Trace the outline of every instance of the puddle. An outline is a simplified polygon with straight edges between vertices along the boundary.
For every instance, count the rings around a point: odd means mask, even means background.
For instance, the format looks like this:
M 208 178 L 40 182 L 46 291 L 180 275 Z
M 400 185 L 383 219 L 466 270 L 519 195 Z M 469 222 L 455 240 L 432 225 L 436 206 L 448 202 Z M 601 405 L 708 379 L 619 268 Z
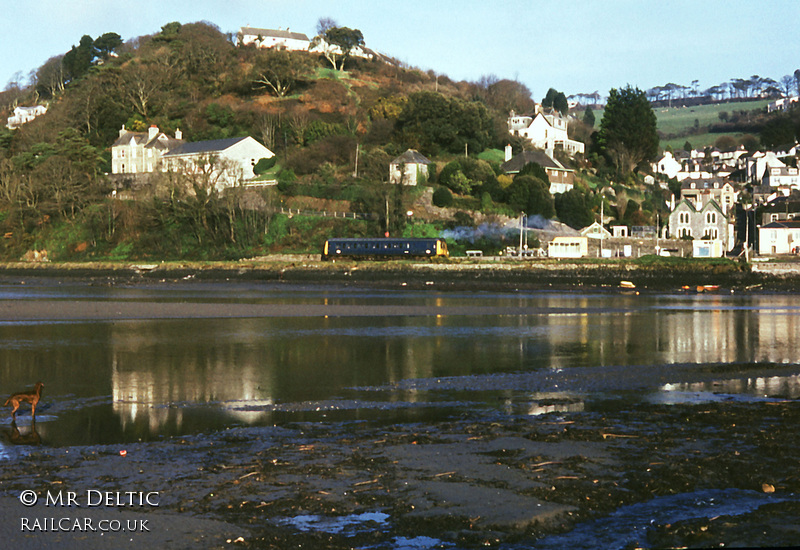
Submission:
M 429 550 L 453 547 L 449 544 L 446 544 L 439 540 L 431 537 L 422 536 L 412 538 L 400 537 L 395 538 L 391 547 L 392 550 Z
M 710 518 L 718 516 L 734 516 L 746 514 L 754 511 L 763 505 L 798 499 L 794 495 L 784 498 L 752 491 L 736 489 L 707 490 L 655 498 L 649 501 L 620 508 L 609 516 L 581 524 L 568 533 L 543 538 L 526 547 L 538 550 L 561 550 L 567 547 L 574 550 L 604 548 L 610 550 L 627 548 L 634 544 L 639 548 L 647 548 L 647 532 L 657 524 L 666 524 L 695 519 Z
M 302 515 L 279 520 L 280 525 L 289 526 L 305 532 L 313 531 L 334 534 L 341 534 L 352 535 L 386 525 L 389 515 L 381 512 L 369 512 L 360 514 L 337 517 L 330 517 L 315 515 Z

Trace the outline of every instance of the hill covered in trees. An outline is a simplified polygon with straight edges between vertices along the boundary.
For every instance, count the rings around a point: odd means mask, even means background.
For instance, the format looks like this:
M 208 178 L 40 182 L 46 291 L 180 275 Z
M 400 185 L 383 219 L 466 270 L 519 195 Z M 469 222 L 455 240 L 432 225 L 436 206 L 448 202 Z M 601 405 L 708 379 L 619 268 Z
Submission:
M 165 24 L 158 33 L 123 42 L 116 33 L 82 37 L 70 51 L 53 57 L 33 73 L 29 86 L 8 88 L 0 94 L 0 108 L 7 117 L 15 105 L 48 104 L 48 113 L 12 131 L 0 130 L 0 232 L 4 233 L 0 257 L 14 260 L 29 250 L 47 249 L 50 258 L 237 258 L 278 251 L 316 251 L 324 237 L 366 234 L 437 234 L 449 224 L 470 225 L 480 219 L 517 215 L 520 211 L 584 223 L 594 218 L 605 201 L 607 214 L 617 209 L 620 220 L 641 225 L 650 222 L 663 200 L 637 189 L 622 192 L 621 197 L 599 193 L 612 175 L 636 186 L 632 173 L 641 159 L 621 161 L 620 151 L 603 151 L 604 137 L 591 148 L 595 121 L 591 109 L 570 120 L 570 135 L 587 144 L 590 158 L 571 161 L 579 176 L 574 193 L 554 199 L 545 192 L 547 175 L 538 171 L 513 180 L 498 169 L 503 156 L 498 150 L 510 142 L 517 153 L 526 145 L 506 131 L 509 111 L 531 112 L 536 104 L 529 89 L 518 81 L 487 76 L 476 82 L 453 81 L 445 75 L 413 68 L 365 49 L 367 56 L 348 55 L 365 44 L 360 32 L 321 19 L 318 37 L 340 45 L 336 55 L 243 46 L 209 22 Z M 254 191 L 195 192 L 169 185 L 154 186 L 153 194 L 136 201 L 111 200 L 110 148 L 122 128 L 142 132 L 153 124 L 170 134 L 179 129 L 189 142 L 251 135 L 275 153 L 278 165 L 270 168 L 279 185 Z M 434 201 L 456 217 L 410 218 L 405 213 L 419 200 L 423 190 L 386 185 L 389 162 L 410 147 L 434 160 L 428 183 L 437 185 Z M 280 215 L 282 206 L 311 209 L 331 209 L 368 214 L 365 220 L 347 221 Z M 564 94 L 551 89 L 541 102 L 565 114 L 569 109 Z

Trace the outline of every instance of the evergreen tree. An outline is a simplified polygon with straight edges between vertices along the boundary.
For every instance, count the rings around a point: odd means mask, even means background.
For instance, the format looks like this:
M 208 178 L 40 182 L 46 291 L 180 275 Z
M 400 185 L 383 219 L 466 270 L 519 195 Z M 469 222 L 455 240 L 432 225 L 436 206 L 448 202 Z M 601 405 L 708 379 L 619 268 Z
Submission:
M 620 174 L 629 174 L 641 163 L 653 159 L 657 153 L 659 141 L 656 116 L 644 92 L 629 85 L 620 90 L 614 89 L 610 91 L 609 97 L 595 142 L 596 151 L 605 156 L 617 169 Z

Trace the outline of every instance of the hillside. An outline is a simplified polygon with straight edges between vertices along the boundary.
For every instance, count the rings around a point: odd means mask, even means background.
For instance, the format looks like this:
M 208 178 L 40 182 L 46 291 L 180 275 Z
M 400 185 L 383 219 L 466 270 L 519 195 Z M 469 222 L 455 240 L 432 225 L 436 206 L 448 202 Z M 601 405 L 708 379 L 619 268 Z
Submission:
M 69 53 L 54 57 L 37 70 L 33 85 L 25 89 L 6 90 L 0 97 L 4 116 L 17 104 L 48 103 L 48 113 L 13 131 L 0 130 L 0 230 L 3 234 L 0 258 L 13 259 L 45 249 L 50 259 L 235 259 L 277 252 L 317 251 L 326 236 L 393 234 L 433 235 L 455 225 L 468 226 L 518 216 L 522 211 L 582 227 L 596 218 L 603 204 L 623 224 L 652 225 L 664 203 L 660 189 L 644 189 L 640 176 L 629 174 L 620 179 L 601 158 L 561 159 L 577 171 L 575 191 L 554 198 L 547 192 L 548 176 L 541 170 L 516 179 L 499 171 L 503 148 L 509 141 L 518 153 L 524 142 L 507 134 L 508 112 L 530 112 L 535 103 L 528 89 L 518 82 L 487 77 L 478 82 L 457 82 L 433 71 L 425 72 L 386 58 L 348 57 L 336 67 L 321 54 L 240 47 L 211 23 L 168 23 L 159 32 L 122 43 L 115 34 L 83 38 Z M 278 180 L 277 186 L 216 192 L 185 178 L 179 182 L 158 175 L 138 201 L 112 199 L 110 148 L 123 128 L 142 132 L 152 125 L 171 135 L 178 129 L 189 142 L 251 135 L 276 154 L 277 162 L 264 177 Z M 389 162 L 410 147 L 433 160 L 427 181 L 437 192 L 386 185 Z M 697 106 L 692 112 L 660 117 L 660 124 L 680 129 L 688 116 L 710 121 L 718 115 Z M 358 214 L 357 221 L 290 214 L 288 208 Z M 574 137 L 589 142 L 591 129 L 575 122 Z M 504 245 L 502 238 L 468 246 L 495 249 Z M 609 191 L 611 178 L 626 181 L 619 193 Z

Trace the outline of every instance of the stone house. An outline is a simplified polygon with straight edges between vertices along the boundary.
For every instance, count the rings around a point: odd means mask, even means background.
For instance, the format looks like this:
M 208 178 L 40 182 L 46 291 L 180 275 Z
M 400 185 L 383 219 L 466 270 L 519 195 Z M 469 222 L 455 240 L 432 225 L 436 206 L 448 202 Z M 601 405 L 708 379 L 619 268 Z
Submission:
M 712 199 L 698 207 L 693 201 L 684 198 L 675 207 L 669 215 L 669 237 L 678 239 L 690 237 L 694 240 L 718 240 L 722 242 L 725 251 L 732 250 L 734 243 L 734 230 L 733 223 L 716 201 Z
M 425 183 L 427 181 L 429 166 L 432 162 L 424 156 L 415 150 L 409 149 L 401 155 L 394 159 L 389 166 L 389 183 L 393 184 L 414 185 Z
M 692 179 L 686 179 L 681 182 L 681 199 L 686 199 L 692 201 L 697 209 L 701 209 L 705 203 L 713 200 L 720 206 L 725 214 L 731 211 L 738 199 L 738 193 L 730 182 L 728 182 L 721 178 L 715 178 Z

